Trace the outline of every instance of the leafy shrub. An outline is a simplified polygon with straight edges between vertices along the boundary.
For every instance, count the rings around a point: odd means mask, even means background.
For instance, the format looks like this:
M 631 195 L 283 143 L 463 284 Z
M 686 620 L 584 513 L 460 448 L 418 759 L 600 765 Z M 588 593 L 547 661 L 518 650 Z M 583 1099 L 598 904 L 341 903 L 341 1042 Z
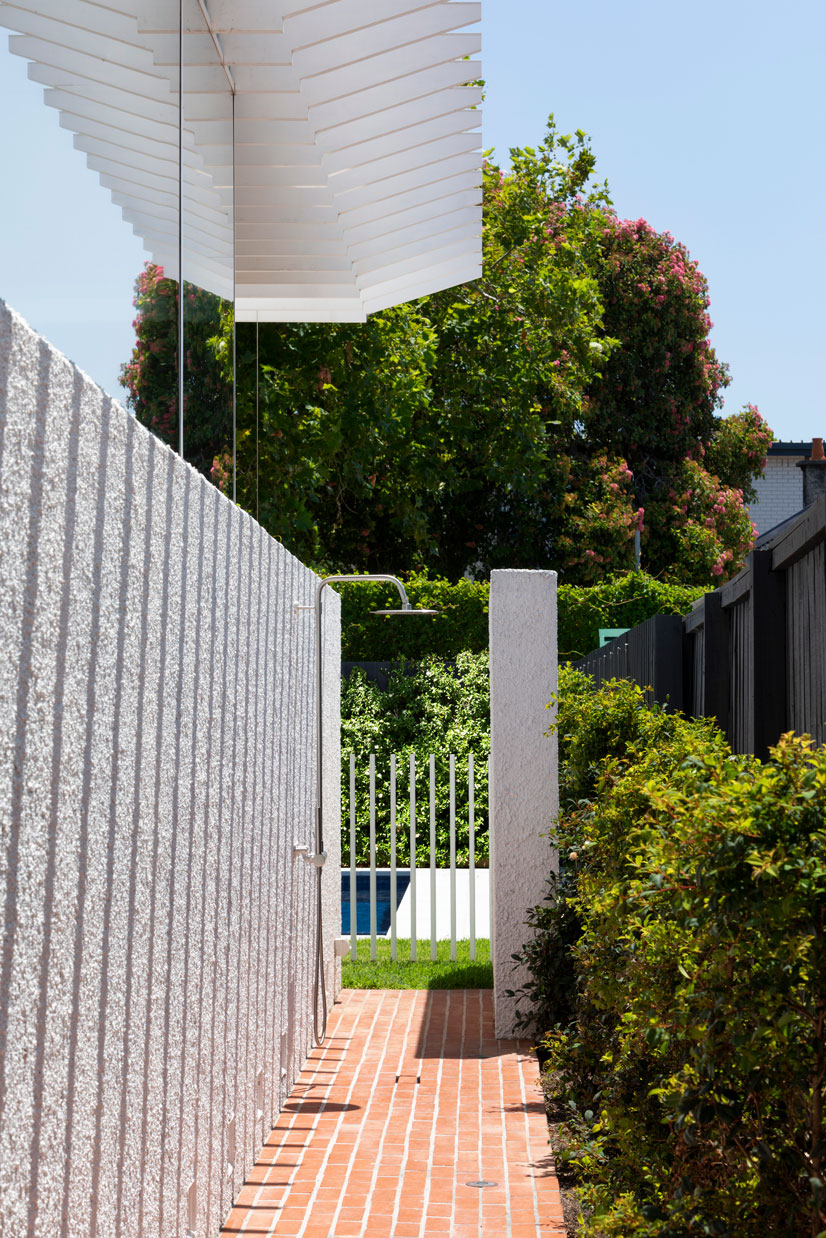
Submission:
M 411 675 L 402 665 L 391 672 L 387 690 L 382 691 L 356 667 L 342 691 L 342 832 L 343 864 L 349 864 L 349 753 L 356 754 L 357 864 L 369 864 L 369 753 L 376 754 L 376 812 L 377 864 L 390 866 L 390 755 L 397 754 L 397 861 L 402 866 L 410 863 L 409 757 L 416 756 L 417 864 L 430 863 L 428 765 L 430 753 L 436 755 L 436 853 L 438 866 L 449 865 L 449 810 L 448 753 L 456 755 L 456 807 L 457 865 L 468 864 L 468 754 L 473 753 L 475 768 L 475 799 L 476 863 L 484 867 L 488 861 L 488 785 L 487 765 L 490 746 L 488 655 L 461 652 L 452 666 L 432 657 L 422 661 Z
M 489 582 L 463 579 L 455 583 L 414 572 L 404 579 L 412 605 L 437 608 L 441 613 L 436 618 L 396 621 L 373 616 L 370 611 L 386 606 L 395 593 L 391 586 L 379 585 L 342 586 L 342 658 L 349 661 L 417 661 L 429 655 L 452 660 L 462 651 L 487 652 Z M 604 577 L 599 583 L 587 586 L 560 584 L 558 592 L 559 658 L 575 660 L 598 646 L 600 627 L 631 627 L 656 614 L 684 614 L 704 591 L 703 587 L 666 584 L 640 571 Z
M 573 1157 L 579 1162 L 591 1216 L 584 1232 L 602 1238 L 675 1238 L 695 1234 L 761 1238 L 765 1235 L 820 1235 L 826 1228 L 824 1188 L 826 1048 L 826 750 L 813 751 L 809 740 L 785 736 L 766 765 L 750 757 L 734 757 L 715 727 L 645 706 L 639 688 L 615 682 L 594 693 L 572 670 L 562 675 L 559 722 L 563 772 L 559 832 L 563 875 L 546 907 L 534 914 L 539 936 L 526 953 L 533 980 L 528 988 L 552 1064 L 569 1094 Z M 555 1000 L 544 971 L 553 944 L 564 957 L 570 991 L 564 1001 Z

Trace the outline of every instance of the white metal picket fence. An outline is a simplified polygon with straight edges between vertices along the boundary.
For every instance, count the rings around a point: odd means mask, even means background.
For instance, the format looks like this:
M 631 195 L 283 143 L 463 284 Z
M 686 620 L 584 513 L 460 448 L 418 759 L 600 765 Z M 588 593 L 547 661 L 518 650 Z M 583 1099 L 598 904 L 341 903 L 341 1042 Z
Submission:
M 457 959 L 457 913 L 461 914 L 462 925 L 467 924 L 470 959 L 475 961 L 477 953 L 477 888 L 475 807 L 476 769 L 473 753 L 467 757 L 467 783 L 468 869 L 457 869 L 457 822 L 456 807 L 457 765 L 455 753 L 448 756 L 449 797 L 449 869 L 439 868 L 437 864 L 436 754 L 430 754 L 426 767 L 417 769 L 415 755 L 409 757 L 409 868 L 400 868 L 397 861 L 399 843 L 397 782 L 398 762 L 394 754 L 389 759 L 389 798 L 381 807 L 389 812 L 389 934 L 391 957 L 394 961 L 398 958 L 399 874 L 410 876 L 405 898 L 409 912 L 410 960 L 416 961 L 418 932 L 426 926 L 417 922 L 418 881 L 429 880 L 429 918 L 430 959 L 437 960 L 437 941 L 448 939 L 446 934 L 439 934 L 439 908 L 445 899 L 438 891 L 444 884 L 441 874 L 448 872 L 450 958 Z M 377 868 L 377 824 L 376 755 L 369 754 L 369 932 L 371 961 L 377 959 L 378 923 L 378 877 L 388 872 Z M 357 820 L 356 755 L 351 753 L 349 759 L 349 855 L 350 957 L 356 960 L 359 935 L 357 925 L 358 875 L 365 870 L 357 868 Z M 417 804 L 417 786 L 425 775 L 427 804 L 425 819 L 429 824 L 429 865 L 425 868 L 417 866 L 416 858 L 419 823 Z M 491 911 L 489 879 L 482 914 L 489 926 Z M 457 875 L 461 877 L 462 895 L 457 897 Z

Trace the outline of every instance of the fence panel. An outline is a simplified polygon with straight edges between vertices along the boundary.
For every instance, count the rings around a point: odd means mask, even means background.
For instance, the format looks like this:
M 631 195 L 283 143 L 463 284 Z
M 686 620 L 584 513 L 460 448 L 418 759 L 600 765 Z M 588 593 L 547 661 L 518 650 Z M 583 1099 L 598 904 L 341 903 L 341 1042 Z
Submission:
M 397 869 L 396 822 L 396 758 L 395 754 L 390 757 L 390 827 L 391 849 L 390 902 L 391 944 L 391 958 L 394 962 L 397 957 Z
M 429 762 L 429 795 L 430 817 L 430 923 L 431 961 L 435 961 L 437 957 L 437 918 L 436 899 L 437 895 L 436 866 L 436 819 L 435 796 L 435 756 L 431 754 Z
M 797 732 L 810 734 L 818 745 L 826 742 L 826 541 L 826 496 L 816 502 L 772 545 L 772 567 L 775 572 L 784 572 L 786 589 L 786 617 L 787 725 Z
M 457 956 L 456 943 L 456 808 L 455 785 L 455 755 L 451 753 L 449 757 L 450 801 L 449 811 L 450 851 L 450 919 L 451 941 L 451 960 L 455 961 Z
M 417 892 L 417 878 L 421 870 L 417 864 L 417 767 L 414 755 L 409 760 L 410 825 L 408 871 L 399 865 L 400 839 L 398 793 L 399 770 L 397 755 L 389 757 L 389 778 L 384 784 L 385 770 L 374 753 L 368 756 L 369 783 L 360 790 L 356 754 L 349 754 L 349 801 L 347 818 L 350 844 L 349 881 L 342 885 L 343 894 L 349 888 L 351 959 L 356 960 L 358 935 L 369 936 L 371 961 L 377 958 L 379 937 L 389 936 L 391 959 L 398 959 L 398 937 L 410 933 L 410 961 L 417 958 Z M 468 937 L 471 960 L 476 960 L 480 910 L 476 884 L 485 877 L 478 863 L 477 803 L 478 762 L 472 753 L 467 762 L 467 869 L 459 868 L 460 834 L 459 792 L 465 793 L 457 778 L 456 754 L 430 755 L 425 766 L 428 818 L 427 894 L 420 912 L 429 922 L 430 959 L 438 959 L 438 940 L 450 941 L 450 959 L 457 960 L 459 938 Z M 357 819 L 365 814 L 369 829 L 368 869 L 359 885 Z M 382 868 L 377 861 L 377 852 L 389 820 L 389 868 Z M 483 906 L 481 919 L 484 933 L 489 932 L 489 906 Z M 358 919 L 359 902 L 364 919 L 359 932 Z M 386 847 L 383 843 L 382 864 L 387 863 Z M 462 852 L 464 848 L 464 824 L 462 820 Z
M 705 715 L 705 688 L 706 680 L 705 671 L 706 637 L 704 621 L 693 630 L 691 639 L 688 643 L 689 655 L 688 685 L 686 695 L 686 704 L 693 717 L 701 717 Z
M 355 754 L 351 753 L 349 758 L 350 774 L 350 794 L 349 798 L 350 810 L 350 898 L 351 920 L 351 959 L 355 961 L 357 957 L 357 884 L 356 861 L 356 810 L 355 781 Z
M 371 961 L 375 961 L 377 956 L 377 904 L 376 859 L 376 793 L 375 770 L 375 754 L 370 754 L 369 761 L 370 791 L 370 830 L 369 847 L 370 883 L 369 887 L 370 905 L 370 955 Z
M 575 668 L 591 676 L 597 688 L 612 678 L 628 678 L 627 655 L 627 634 L 610 640 L 604 647 L 593 651 L 578 661 L 574 663 Z
M 724 585 L 704 597 L 685 618 L 658 615 L 573 664 L 593 677 L 597 687 L 613 676 L 628 678 L 651 690 L 649 699 L 685 709 L 694 716 L 715 717 L 736 753 L 753 753 L 763 758 L 786 729 L 811 734 L 817 744 L 826 743 L 826 496 L 820 497 L 794 519 L 760 538 L 744 569 Z
M 647 620 L 574 664 L 577 669 L 592 676 L 597 686 L 613 678 L 627 678 L 635 681 L 646 690 L 646 699 L 677 709 L 683 706 L 682 637 L 682 617 L 670 615 L 658 615 Z
M 753 663 L 751 645 L 750 594 L 747 594 L 729 609 L 729 626 L 731 661 L 729 711 L 729 738 L 733 751 L 737 753 L 747 753 L 753 751 L 752 690 L 752 673 Z
M 772 570 L 772 554 L 770 550 L 755 550 L 749 557 L 752 579 L 751 597 L 752 711 L 751 725 L 752 745 L 749 750 L 762 759 L 767 759 L 769 748 L 788 727 L 786 657 L 786 598 L 784 572 Z
M 790 566 L 787 572 L 787 666 L 789 697 L 789 726 L 799 733 L 809 733 L 818 745 L 826 742 L 826 548 L 822 541 L 806 556 Z
M 645 695 L 649 703 L 656 702 L 674 709 L 682 709 L 683 703 L 682 646 L 682 617 L 675 615 L 659 615 L 653 617 L 629 631 L 627 635 L 628 663 L 630 671 L 638 681 L 650 689 Z
M 720 590 L 706 594 L 683 620 L 684 640 L 685 710 L 693 717 L 715 717 L 721 729 L 728 734 L 729 722 L 729 636 L 728 617 L 722 610 Z
M 727 732 L 733 751 L 744 754 L 751 753 L 765 758 L 770 745 L 776 742 L 786 725 L 785 588 L 782 572 L 772 572 L 772 555 L 770 550 L 761 549 L 753 551 L 744 570 L 720 589 L 721 606 L 727 617 L 729 641 L 729 721 Z

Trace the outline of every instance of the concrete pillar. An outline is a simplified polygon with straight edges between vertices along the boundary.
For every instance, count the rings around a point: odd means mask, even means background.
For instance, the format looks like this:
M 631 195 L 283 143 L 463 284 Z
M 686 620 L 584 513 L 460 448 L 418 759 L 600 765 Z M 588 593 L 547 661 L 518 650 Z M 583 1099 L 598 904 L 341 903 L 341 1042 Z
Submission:
M 556 734 L 546 735 L 555 715 L 547 708 L 557 688 L 557 575 L 552 571 L 500 570 L 492 572 L 489 610 L 491 711 L 490 805 L 492 906 L 491 949 L 493 962 L 496 1035 L 514 1036 L 517 999 L 506 996 L 506 990 L 519 988 L 528 975 L 512 959 L 532 934 L 525 922 L 527 912 L 546 898 L 549 873 L 558 867 L 558 855 L 547 838 L 558 810 L 558 763 Z

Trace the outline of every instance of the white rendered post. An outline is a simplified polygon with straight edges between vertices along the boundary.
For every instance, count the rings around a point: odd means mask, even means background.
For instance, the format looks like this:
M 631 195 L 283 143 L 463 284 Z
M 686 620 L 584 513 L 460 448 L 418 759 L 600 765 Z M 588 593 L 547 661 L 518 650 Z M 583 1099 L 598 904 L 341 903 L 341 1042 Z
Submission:
M 558 866 L 558 855 L 548 839 L 558 807 L 558 763 L 556 734 L 546 735 L 556 713 L 547 707 L 557 688 L 557 577 L 554 571 L 498 570 L 492 572 L 489 611 L 491 710 L 490 805 L 492 906 L 491 943 L 494 977 L 495 1028 L 497 1037 L 515 1036 L 516 999 L 506 996 L 506 989 L 517 990 L 527 977 L 524 969 L 512 960 L 532 934 L 526 923 L 527 912 L 546 898 L 549 873 Z
M 341 687 L 341 597 L 328 587 L 324 592 L 322 618 L 322 669 L 323 775 L 324 846 L 327 853 L 327 860 L 322 870 L 323 957 L 328 1004 L 329 1009 L 338 995 L 341 985 L 341 960 L 335 953 L 335 941 L 342 935 L 341 914 Z M 355 916 L 355 902 L 351 906 L 351 914 Z

